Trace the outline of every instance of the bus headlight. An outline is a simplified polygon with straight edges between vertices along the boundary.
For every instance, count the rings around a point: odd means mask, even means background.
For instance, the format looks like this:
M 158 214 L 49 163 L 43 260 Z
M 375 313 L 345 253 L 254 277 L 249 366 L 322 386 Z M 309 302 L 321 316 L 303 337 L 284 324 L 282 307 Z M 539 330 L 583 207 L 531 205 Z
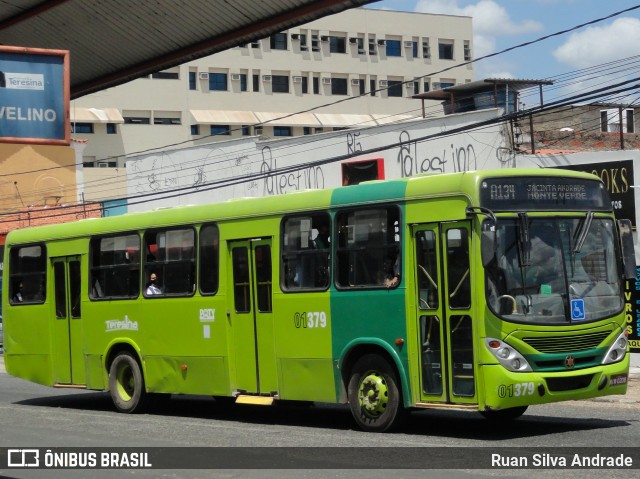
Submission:
M 525 358 L 513 347 L 501 341 L 494 338 L 485 338 L 485 344 L 488 350 L 493 354 L 503 367 L 510 371 L 517 372 L 527 372 L 532 371 L 532 369 Z
M 618 362 L 623 360 L 626 355 L 628 344 L 628 340 L 625 332 L 622 332 L 616 339 L 613 344 L 607 352 L 601 364 L 610 364 Z

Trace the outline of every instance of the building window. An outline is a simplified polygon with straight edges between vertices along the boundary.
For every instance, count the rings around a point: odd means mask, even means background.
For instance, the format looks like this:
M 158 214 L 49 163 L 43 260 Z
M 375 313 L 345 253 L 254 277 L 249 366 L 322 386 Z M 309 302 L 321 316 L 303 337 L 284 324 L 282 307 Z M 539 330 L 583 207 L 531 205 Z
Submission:
M 397 40 L 386 40 L 386 56 L 389 57 L 400 57 L 401 55 L 401 41 Z
M 388 84 L 387 95 L 389 97 L 402 97 L 403 95 L 402 86 L 403 88 L 403 82 L 398 80 L 388 80 Z
M 273 128 L 274 134 L 274 136 L 292 136 L 292 127 L 288 126 L 274 126 Z
M 200 135 L 200 131 L 199 126 L 200 125 L 194 124 L 190 126 L 191 135 L 198 136 L 196 135 Z
M 452 41 L 439 41 L 439 59 L 444 60 L 454 60 L 454 55 L 453 48 L 454 46 Z
M 270 37 L 270 48 L 273 50 L 287 50 L 287 33 L 276 33 Z
M 368 42 L 368 45 L 369 55 L 376 55 L 376 45 L 375 40 L 376 39 L 370 38 Z
M 166 71 L 162 71 L 160 72 L 156 72 L 151 75 L 152 78 L 157 79 L 179 79 L 179 74 L 178 72 Z
M 248 92 L 247 75 L 247 74 L 240 74 L 240 91 L 246 92 L 247 90 Z
M 259 92 L 260 90 L 260 75 L 258 74 L 253 74 L 252 77 L 252 91 L 255 92 Z
M 306 126 L 304 127 L 303 128 L 303 135 L 308 135 L 312 134 L 312 130 L 311 127 Z
M 289 93 L 289 77 L 285 75 L 272 75 L 272 92 L 277 93 Z
M 196 90 L 197 88 L 197 72 L 194 72 L 190 71 L 189 74 L 189 90 Z
M 358 37 L 357 36 L 356 42 L 358 53 L 359 54 L 365 54 L 364 45 L 364 38 Z
M 250 136 L 250 126 L 248 125 L 242 125 L 241 129 L 243 137 L 244 136 Z
M 313 78 L 313 93 L 315 94 L 319 94 L 320 92 L 319 81 L 319 77 L 315 76 Z
M 626 109 L 626 132 L 629 133 L 633 133 L 635 132 L 634 123 L 634 110 L 630 109 Z
M 71 133 L 80 134 L 90 134 L 94 133 L 94 127 L 93 123 L 78 123 L 72 122 L 71 125 Z
M 412 57 L 414 58 L 418 58 L 418 42 L 414 41 L 412 43 Z
M 428 78 L 423 84 L 423 91 L 425 92 L 429 92 L 430 90 L 430 81 Z
M 333 53 L 346 53 L 346 37 L 330 36 L 329 38 L 330 52 Z
M 299 37 L 300 45 L 300 50 L 302 51 L 306 51 L 308 50 L 307 43 L 307 34 L 301 33 Z
M 209 90 L 216 91 L 227 91 L 228 87 L 227 86 L 227 79 L 228 75 L 225 73 L 209 73 Z
M 347 95 L 347 84 L 348 80 L 343 78 L 335 78 L 335 77 L 331 79 L 331 91 L 332 95 Z
M 414 81 L 413 83 L 413 87 L 414 95 L 416 95 L 420 93 L 420 85 L 419 81 Z
M 124 123 L 127 124 L 150 124 L 150 118 L 148 117 L 123 117 L 124 119 Z
M 377 91 L 376 84 L 376 80 L 377 79 L 373 78 L 369 80 L 370 86 L 370 96 L 376 96 L 376 89 Z
M 427 59 L 431 58 L 430 47 L 429 41 L 430 40 L 426 39 L 422 41 L 423 58 Z
M 470 42 L 466 40 L 464 42 L 464 61 L 471 61 L 471 57 Z
M 365 80 L 363 79 L 358 79 L 359 92 L 358 95 L 360 95 L 360 96 L 365 94 Z
M 154 122 L 153 120 L 154 125 L 181 125 L 181 120 L 180 118 L 160 117 L 154 117 Z
M 106 126 L 106 133 L 109 134 L 117 134 L 117 127 L 115 123 L 107 123 Z
M 308 92 L 308 78 L 305 74 L 302 78 L 301 90 L 302 94 L 307 94 Z
M 211 125 L 210 130 L 211 135 L 230 135 L 230 129 L 229 125 Z

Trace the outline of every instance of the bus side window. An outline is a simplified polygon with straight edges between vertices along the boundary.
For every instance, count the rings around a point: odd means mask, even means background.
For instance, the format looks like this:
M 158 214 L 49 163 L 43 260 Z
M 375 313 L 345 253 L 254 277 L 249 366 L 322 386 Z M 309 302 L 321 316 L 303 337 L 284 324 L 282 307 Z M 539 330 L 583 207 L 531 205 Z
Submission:
M 45 301 L 45 291 L 42 286 L 46 284 L 46 248 L 42 245 L 30 245 L 32 246 L 13 247 L 10 252 L 10 265 L 9 298 L 11 304 L 38 304 Z
M 325 290 L 329 287 L 331 256 L 331 221 L 328 213 L 318 213 L 305 216 L 296 216 L 288 217 L 283 220 L 281 232 L 282 238 L 281 285 L 283 291 L 318 290 Z
M 400 246 L 400 213 L 397 206 L 390 206 L 383 208 L 370 208 L 340 212 L 337 217 L 338 240 L 337 251 L 337 285 L 342 288 L 357 287 L 380 287 L 384 288 L 397 287 L 400 282 L 402 266 L 402 254 Z
M 145 251 L 147 251 L 147 259 L 144 266 L 144 272 L 145 284 L 153 273 L 158 281 L 154 284 L 159 290 L 150 295 L 154 297 L 169 295 L 178 296 L 192 295 L 194 293 L 196 252 L 195 245 L 195 232 L 193 228 L 186 228 L 182 229 L 173 229 L 147 232 L 144 236 Z M 149 289 L 145 287 L 144 296 L 148 295 Z
M 102 299 L 117 298 L 121 299 L 137 297 L 139 293 L 140 271 L 140 239 L 137 233 L 123 234 L 125 235 L 92 238 L 90 244 L 90 275 L 89 279 L 91 299 Z
M 199 285 L 201 294 L 214 294 L 218 291 L 219 277 L 219 231 L 217 225 L 207 225 L 200 228 L 199 257 Z

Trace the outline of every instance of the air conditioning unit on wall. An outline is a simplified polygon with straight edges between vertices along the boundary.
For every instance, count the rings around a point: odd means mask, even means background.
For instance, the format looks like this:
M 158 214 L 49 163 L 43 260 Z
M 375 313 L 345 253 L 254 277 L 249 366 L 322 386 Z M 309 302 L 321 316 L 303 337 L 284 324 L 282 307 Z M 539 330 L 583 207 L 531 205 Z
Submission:
M 387 87 L 388 85 L 388 81 L 386 80 L 380 80 L 379 82 L 379 86 L 382 87 Z
M 351 84 L 356 86 L 360 84 L 360 80 L 358 79 L 351 79 Z
M 241 79 L 241 75 L 236 73 L 232 73 L 234 74 L 231 74 L 231 80 L 234 81 L 239 81 Z
M 323 77 L 322 80 L 322 84 L 326 85 L 330 85 L 331 83 L 331 78 L 329 77 Z
M 271 82 L 272 80 L 272 76 L 270 75 L 263 75 L 263 77 L 262 78 L 264 82 Z
M 292 79 L 293 83 L 302 83 L 303 79 L 303 77 L 301 76 L 293 76 Z
M 209 73 L 207 72 L 200 72 L 199 74 L 199 78 L 202 80 L 208 80 L 209 76 Z

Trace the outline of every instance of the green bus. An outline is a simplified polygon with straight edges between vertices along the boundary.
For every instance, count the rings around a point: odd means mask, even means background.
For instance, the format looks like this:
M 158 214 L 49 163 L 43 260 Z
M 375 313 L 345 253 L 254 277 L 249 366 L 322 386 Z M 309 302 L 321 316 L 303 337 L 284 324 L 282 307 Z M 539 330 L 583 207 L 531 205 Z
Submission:
M 5 363 L 8 374 L 45 385 L 109 391 L 117 411 L 140 412 L 155 399 L 174 394 L 208 395 L 227 402 L 268 405 L 284 400 L 349 404 L 357 426 L 370 431 L 384 431 L 398 424 L 408 411 L 424 408 L 458 408 L 478 411 L 488 418 L 511 419 L 520 416 L 529 405 L 626 393 L 629 362 L 623 287 L 625 277 L 636 277 L 630 221 L 615 221 L 607 191 L 598 177 L 579 172 L 535 169 L 503 169 L 416 177 L 207 205 L 189 206 L 17 230 L 7 235 L 5 253 L 4 323 Z

